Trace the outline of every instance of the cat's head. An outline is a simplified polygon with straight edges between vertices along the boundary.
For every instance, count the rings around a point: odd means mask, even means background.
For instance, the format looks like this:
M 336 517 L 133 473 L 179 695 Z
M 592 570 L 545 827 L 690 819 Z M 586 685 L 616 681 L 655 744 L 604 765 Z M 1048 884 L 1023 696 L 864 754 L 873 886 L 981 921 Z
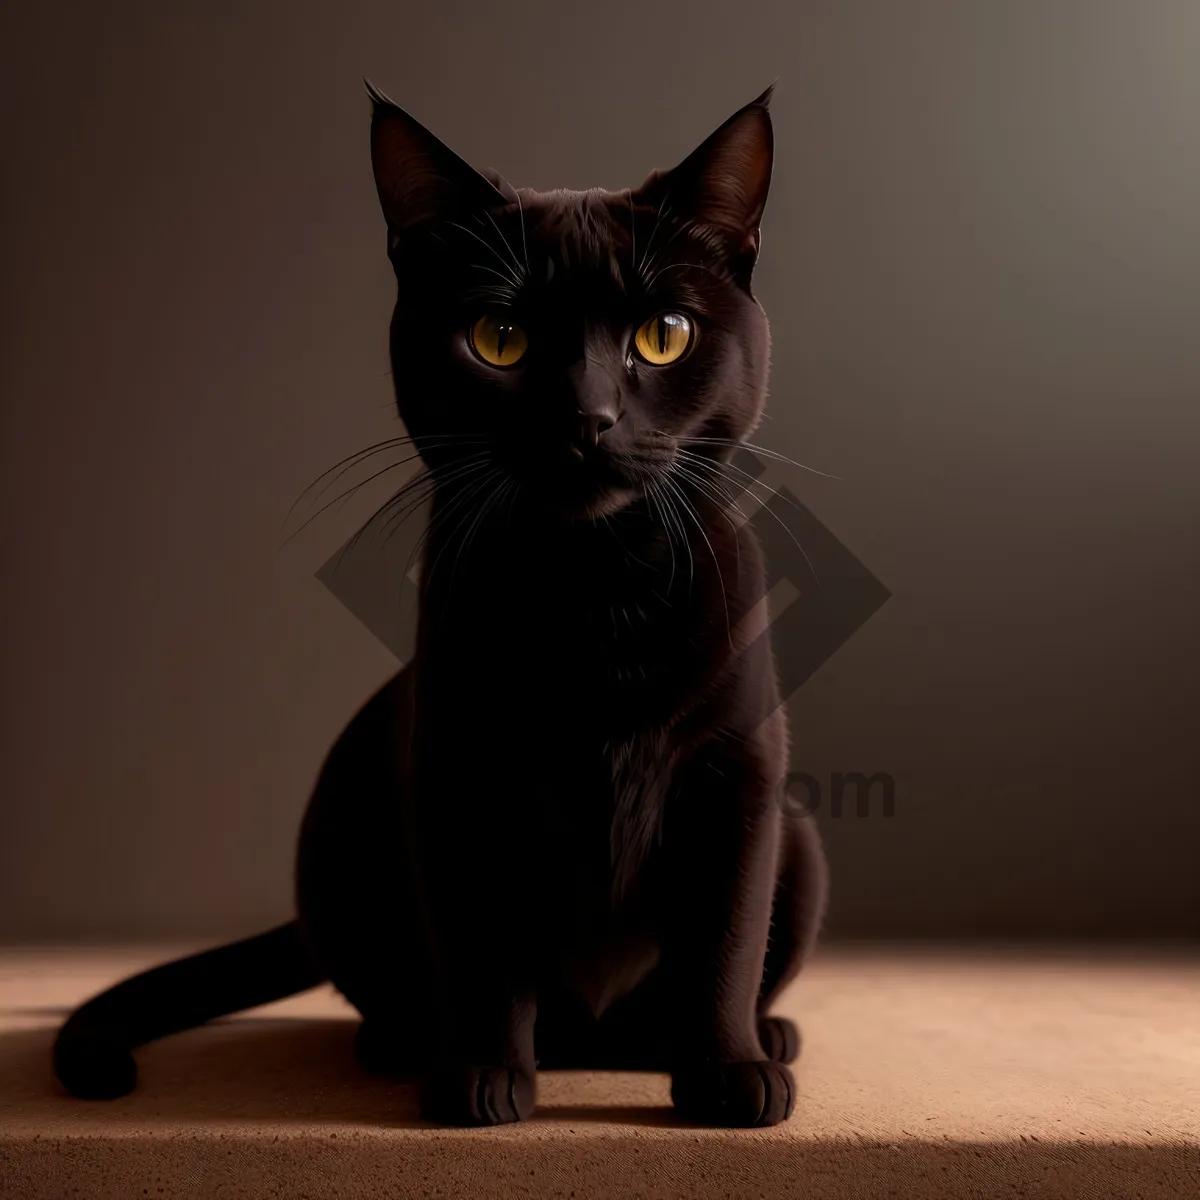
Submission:
M 608 515 L 629 504 L 670 471 L 685 472 L 688 454 L 723 457 L 758 424 L 766 392 L 769 354 L 768 323 L 750 288 L 772 167 L 769 91 L 734 114 L 676 168 L 653 173 L 640 187 L 618 191 L 517 191 L 495 172 L 475 170 L 400 108 L 374 90 L 371 147 L 375 179 L 388 230 L 388 252 L 399 282 L 391 330 L 391 360 L 400 415 L 430 468 L 444 480 L 510 482 L 523 501 L 569 517 Z

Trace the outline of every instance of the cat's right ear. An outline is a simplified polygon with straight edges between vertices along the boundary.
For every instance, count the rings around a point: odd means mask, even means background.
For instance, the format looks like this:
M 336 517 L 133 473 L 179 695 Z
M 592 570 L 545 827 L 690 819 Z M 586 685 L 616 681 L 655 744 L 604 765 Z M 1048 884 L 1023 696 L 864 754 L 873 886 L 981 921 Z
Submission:
M 416 120 L 367 81 L 366 86 L 373 105 L 371 128 L 371 154 L 375 182 L 389 233 L 389 250 L 394 250 L 405 237 L 438 220 L 458 218 L 509 204 L 513 200 L 502 188 L 507 186 L 499 176 L 488 177 L 473 168 Z
M 680 164 L 671 170 L 654 172 L 632 195 L 640 204 L 665 212 L 669 205 L 674 217 L 714 233 L 725 245 L 733 275 L 748 288 L 761 243 L 760 225 L 771 180 L 773 156 L 773 133 L 769 107 L 774 85 L 734 114 Z

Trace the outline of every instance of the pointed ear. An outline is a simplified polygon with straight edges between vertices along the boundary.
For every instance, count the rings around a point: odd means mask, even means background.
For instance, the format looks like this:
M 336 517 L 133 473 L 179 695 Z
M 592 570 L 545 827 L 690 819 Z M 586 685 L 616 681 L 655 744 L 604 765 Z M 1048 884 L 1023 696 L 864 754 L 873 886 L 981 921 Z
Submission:
M 737 272 L 749 279 L 760 246 L 760 225 L 770 184 L 773 159 L 773 130 L 768 108 L 774 84 L 758 98 L 735 113 L 680 164 L 671 170 L 654 172 L 634 194 L 636 202 L 669 211 L 674 218 L 691 221 L 726 238 Z
M 404 236 L 440 218 L 454 217 L 510 204 L 512 188 L 492 172 L 490 178 L 475 170 L 417 121 L 367 82 L 366 87 L 373 104 L 371 128 L 371 154 L 376 187 L 389 231 L 389 248 L 393 250 Z

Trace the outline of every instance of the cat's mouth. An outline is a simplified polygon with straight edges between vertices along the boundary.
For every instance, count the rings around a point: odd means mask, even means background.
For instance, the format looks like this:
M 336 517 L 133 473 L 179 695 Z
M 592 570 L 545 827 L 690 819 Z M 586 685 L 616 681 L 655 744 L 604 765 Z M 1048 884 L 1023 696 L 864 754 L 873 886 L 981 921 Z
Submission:
M 590 455 L 576 446 L 569 446 L 564 455 L 565 461 L 556 464 L 546 485 L 546 498 L 568 519 L 599 519 L 617 512 L 638 498 L 640 491 L 637 481 L 612 458 L 606 455 Z
M 517 486 L 518 505 L 562 521 L 596 521 L 615 514 L 643 499 L 670 471 L 676 447 L 665 440 L 650 446 L 634 446 L 623 449 L 584 445 L 565 439 L 553 442 L 494 445 L 493 458 Z
M 514 465 L 514 474 L 540 506 L 565 520 L 597 520 L 615 513 L 639 499 L 642 494 L 642 483 L 638 474 L 622 456 L 568 442 L 547 449 L 535 459 L 527 459 Z

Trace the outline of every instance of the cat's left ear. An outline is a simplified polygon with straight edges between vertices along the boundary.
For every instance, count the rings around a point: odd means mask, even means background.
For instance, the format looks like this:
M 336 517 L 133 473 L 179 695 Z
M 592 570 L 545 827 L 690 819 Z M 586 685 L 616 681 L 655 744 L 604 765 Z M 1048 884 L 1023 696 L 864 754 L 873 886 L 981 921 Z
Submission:
M 389 232 L 389 250 L 394 250 L 403 239 L 442 219 L 458 218 L 514 203 L 515 196 L 510 185 L 494 172 L 483 173 L 472 167 L 420 123 L 367 82 L 367 89 L 373 105 L 371 128 L 371 151 L 374 179 Z
M 735 113 L 681 163 L 671 170 L 655 172 L 633 194 L 636 203 L 660 209 L 669 218 L 690 221 L 720 236 L 727 243 L 733 275 L 748 286 L 761 244 L 760 226 L 771 179 L 773 159 L 773 129 L 768 109 L 773 87 Z

